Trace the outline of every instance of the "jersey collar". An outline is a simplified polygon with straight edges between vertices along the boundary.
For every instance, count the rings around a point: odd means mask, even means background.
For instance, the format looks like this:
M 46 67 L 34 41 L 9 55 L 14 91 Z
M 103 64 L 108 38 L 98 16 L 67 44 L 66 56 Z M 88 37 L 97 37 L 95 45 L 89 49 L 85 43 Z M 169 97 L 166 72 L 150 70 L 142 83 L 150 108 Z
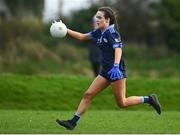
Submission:
M 115 24 L 111 24 L 111 25 L 107 27 L 104 31 L 100 31 L 102 32 L 102 34 L 106 31 L 110 29 L 115 27 Z

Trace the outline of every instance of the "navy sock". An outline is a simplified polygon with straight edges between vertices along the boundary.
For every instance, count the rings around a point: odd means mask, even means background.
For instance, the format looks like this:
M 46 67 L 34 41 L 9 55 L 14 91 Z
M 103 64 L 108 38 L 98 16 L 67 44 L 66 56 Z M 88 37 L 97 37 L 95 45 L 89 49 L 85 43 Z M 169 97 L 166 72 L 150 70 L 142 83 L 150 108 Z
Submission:
M 76 124 L 80 118 L 80 114 L 78 113 L 76 113 L 72 119 L 70 121 L 72 125 L 76 125 Z
M 149 101 L 149 96 L 141 96 L 141 99 L 142 103 L 149 103 L 150 99 Z

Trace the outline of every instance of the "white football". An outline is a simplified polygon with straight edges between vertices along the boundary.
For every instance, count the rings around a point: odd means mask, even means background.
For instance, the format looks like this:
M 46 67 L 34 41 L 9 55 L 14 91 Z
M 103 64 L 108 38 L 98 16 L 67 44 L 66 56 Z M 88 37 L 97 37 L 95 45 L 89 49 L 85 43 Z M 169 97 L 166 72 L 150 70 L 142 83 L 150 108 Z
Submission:
M 53 37 L 58 37 L 62 38 L 66 36 L 67 32 L 67 28 L 65 24 L 61 21 L 58 22 L 54 21 L 51 26 L 50 28 L 50 32 Z

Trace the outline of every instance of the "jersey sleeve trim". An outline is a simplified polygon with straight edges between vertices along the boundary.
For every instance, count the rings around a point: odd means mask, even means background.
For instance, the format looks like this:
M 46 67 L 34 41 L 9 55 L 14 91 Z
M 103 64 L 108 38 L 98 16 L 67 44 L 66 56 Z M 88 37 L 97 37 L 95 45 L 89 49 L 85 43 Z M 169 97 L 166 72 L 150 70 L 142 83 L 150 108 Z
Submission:
M 123 46 L 122 42 L 118 43 L 114 43 L 113 46 L 114 50 L 116 48 L 122 48 Z
M 88 32 L 90 33 L 87 33 L 89 38 L 92 39 L 93 39 L 92 32 Z

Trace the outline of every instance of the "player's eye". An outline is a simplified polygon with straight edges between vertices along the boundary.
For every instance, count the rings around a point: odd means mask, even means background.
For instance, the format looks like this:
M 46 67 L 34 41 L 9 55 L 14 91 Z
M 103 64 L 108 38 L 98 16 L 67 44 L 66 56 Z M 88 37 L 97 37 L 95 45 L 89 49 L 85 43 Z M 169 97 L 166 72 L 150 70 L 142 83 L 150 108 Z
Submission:
M 96 16 L 97 19 L 102 19 L 102 17 L 100 16 Z

